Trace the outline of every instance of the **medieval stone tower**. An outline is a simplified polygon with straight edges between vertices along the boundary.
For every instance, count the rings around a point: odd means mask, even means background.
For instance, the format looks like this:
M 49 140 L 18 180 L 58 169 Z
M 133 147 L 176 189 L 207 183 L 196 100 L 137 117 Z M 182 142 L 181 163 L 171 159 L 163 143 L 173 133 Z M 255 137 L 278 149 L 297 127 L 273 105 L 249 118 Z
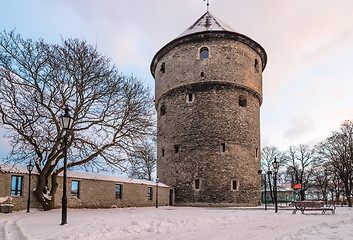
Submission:
M 175 203 L 180 204 L 254 205 L 260 202 L 260 177 L 257 172 L 260 168 L 260 108 L 262 101 L 262 72 L 266 65 L 267 58 L 265 50 L 257 43 L 248 37 L 238 33 L 207 11 L 204 15 L 178 37 L 167 44 L 156 53 L 151 64 L 151 72 L 155 79 L 155 105 L 157 110 L 158 144 L 158 153 L 157 174 L 161 182 L 175 187 Z

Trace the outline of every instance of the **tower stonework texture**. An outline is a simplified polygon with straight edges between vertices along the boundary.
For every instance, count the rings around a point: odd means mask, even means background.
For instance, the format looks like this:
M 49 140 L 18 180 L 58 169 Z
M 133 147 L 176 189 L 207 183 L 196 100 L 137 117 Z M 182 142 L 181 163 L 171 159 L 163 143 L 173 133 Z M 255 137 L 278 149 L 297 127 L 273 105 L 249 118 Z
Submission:
M 196 21 L 192 26 L 157 52 L 151 63 L 151 72 L 155 79 L 155 104 L 157 112 L 157 174 L 161 182 L 165 183 L 175 188 L 175 204 L 200 205 L 206 204 L 251 206 L 258 205 L 260 201 L 260 153 L 260 108 L 262 101 L 262 72 L 266 66 L 267 56 L 265 50 L 257 43 L 248 37 L 238 33 L 207 11 L 203 16 Z

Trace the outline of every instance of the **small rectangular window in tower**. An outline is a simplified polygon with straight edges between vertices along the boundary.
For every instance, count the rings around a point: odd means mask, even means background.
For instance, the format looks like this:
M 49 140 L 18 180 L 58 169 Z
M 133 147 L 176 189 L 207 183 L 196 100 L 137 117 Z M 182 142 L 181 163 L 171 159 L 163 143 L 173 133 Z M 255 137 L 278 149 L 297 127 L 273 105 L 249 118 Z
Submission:
M 197 190 L 201 189 L 200 188 L 200 179 L 195 179 L 194 184 L 194 188 Z
M 180 146 L 178 145 L 174 145 L 175 151 L 175 153 L 179 153 L 180 149 Z
M 225 152 L 225 143 L 221 143 L 221 152 Z
M 165 154 L 165 149 L 163 148 L 162 147 L 161 154 L 163 158 Z
M 258 158 L 258 148 L 256 148 L 255 153 L 255 157 Z
M 188 93 L 186 97 L 188 98 L 186 98 L 188 103 L 193 102 L 194 98 L 193 94 L 194 95 L 193 93 Z
M 236 180 L 232 180 L 232 190 L 234 191 L 238 190 L 238 185 Z
M 163 62 L 161 66 L 160 71 L 163 73 L 165 73 L 165 63 Z
M 247 100 L 245 96 L 244 95 L 240 95 L 239 98 L 239 106 L 243 107 L 247 107 Z

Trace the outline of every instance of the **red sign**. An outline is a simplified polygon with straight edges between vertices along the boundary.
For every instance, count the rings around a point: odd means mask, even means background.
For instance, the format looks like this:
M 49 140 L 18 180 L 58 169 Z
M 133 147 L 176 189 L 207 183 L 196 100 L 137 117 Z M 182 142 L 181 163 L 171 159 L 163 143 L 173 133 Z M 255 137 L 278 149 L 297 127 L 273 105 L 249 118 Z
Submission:
M 301 189 L 302 187 L 302 185 L 300 184 L 295 184 L 294 187 L 295 191 L 297 189 Z

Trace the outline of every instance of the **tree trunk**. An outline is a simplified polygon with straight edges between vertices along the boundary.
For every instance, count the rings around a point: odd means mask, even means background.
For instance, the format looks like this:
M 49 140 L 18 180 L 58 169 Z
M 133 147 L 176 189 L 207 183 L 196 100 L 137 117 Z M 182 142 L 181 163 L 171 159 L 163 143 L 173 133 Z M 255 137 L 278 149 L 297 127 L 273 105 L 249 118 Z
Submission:
M 305 193 L 303 189 L 301 189 L 300 192 L 301 201 L 304 201 L 305 199 Z
M 347 199 L 348 207 L 352 207 L 351 192 L 351 191 L 349 187 L 349 183 L 345 183 L 344 186 L 345 184 L 345 194 Z
M 38 178 L 36 190 L 34 191 L 34 195 L 37 200 L 41 205 L 44 211 L 46 211 L 51 210 L 55 208 L 55 199 L 54 197 L 58 187 L 57 179 L 57 175 L 52 175 L 51 178 L 51 189 L 49 192 L 48 182 L 49 184 L 48 178 L 50 177 L 46 176 L 43 172 L 41 172 Z

